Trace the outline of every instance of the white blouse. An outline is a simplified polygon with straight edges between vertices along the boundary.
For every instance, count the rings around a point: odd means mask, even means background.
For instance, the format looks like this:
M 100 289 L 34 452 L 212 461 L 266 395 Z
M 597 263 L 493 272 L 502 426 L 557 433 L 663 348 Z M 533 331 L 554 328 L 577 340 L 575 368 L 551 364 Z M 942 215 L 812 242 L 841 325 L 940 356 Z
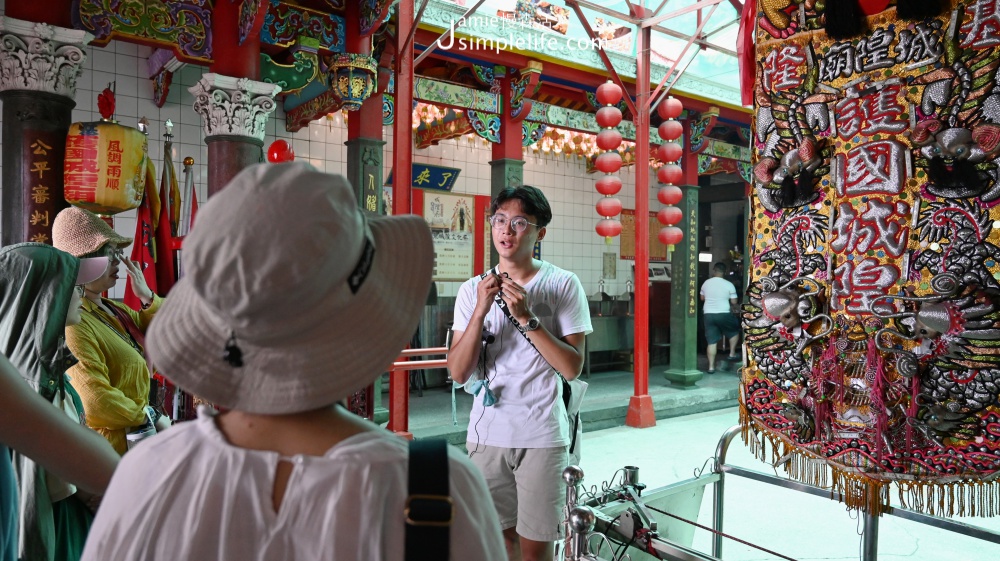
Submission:
M 141 560 L 145 561 L 216 560 L 246 561 L 323 560 L 404 560 L 404 503 L 407 496 L 408 449 L 406 441 L 382 430 L 355 435 L 337 444 L 321 457 L 300 455 L 289 458 L 294 466 L 278 513 L 272 507 L 274 476 L 280 457 L 277 452 L 250 450 L 230 445 L 216 426 L 213 415 L 202 413 L 196 421 L 180 424 L 148 440 L 126 454 L 115 473 L 95 519 L 82 557 L 84 561 Z M 459 450 L 449 446 L 450 485 L 455 515 L 450 534 L 451 560 L 507 560 L 497 514 L 481 474 Z

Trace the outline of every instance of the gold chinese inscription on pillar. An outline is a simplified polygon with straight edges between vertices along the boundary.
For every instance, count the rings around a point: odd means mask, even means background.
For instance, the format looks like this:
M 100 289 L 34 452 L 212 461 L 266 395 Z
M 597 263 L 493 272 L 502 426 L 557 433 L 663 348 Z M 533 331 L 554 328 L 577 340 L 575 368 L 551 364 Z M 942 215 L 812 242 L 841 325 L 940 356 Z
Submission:
M 696 284 L 698 263 L 698 243 L 697 220 L 697 209 L 689 197 L 688 222 L 688 230 L 686 235 L 688 244 L 688 311 L 689 317 L 696 317 L 697 311 L 697 288 Z
M 27 130 L 25 134 L 22 155 L 22 186 L 26 191 L 24 200 L 26 241 L 42 243 L 51 243 L 51 223 L 61 206 L 62 198 L 62 189 L 61 166 L 57 164 L 62 160 L 63 147 L 56 134 L 50 132 Z

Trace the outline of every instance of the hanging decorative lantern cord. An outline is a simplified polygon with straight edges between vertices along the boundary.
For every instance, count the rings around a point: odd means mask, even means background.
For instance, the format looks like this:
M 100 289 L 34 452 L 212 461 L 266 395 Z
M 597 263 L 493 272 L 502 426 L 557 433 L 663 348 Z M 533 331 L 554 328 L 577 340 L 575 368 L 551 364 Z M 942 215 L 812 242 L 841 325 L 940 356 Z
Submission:
M 595 160 L 595 167 L 606 175 L 596 182 L 597 191 L 604 196 L 596 203 L 596 210 L 601 217 L 596 226 L 596 232 L 605 238 L 606 244 L 611 245 L 611 238 L 620 235 L 622 228 L 621 222 L 615 218 L 622 212 L 622 203 L 615 195 L 621 190 L 622 182 L 616 174 L 624 164 L 618 149 L 622 142 L 622 134 L 616 129 L 622 120 L 622 112 L 616 105 L 622 98 L 623 92 L 620 86 L 609 80 L 597 88 L 596 97 L 602 107 L 597 111 L 596 120 L 602 130 L 598 133 L 596 141 L 598 148 L 602 151 Z
M 677 185 L 683 178 L 683 170 L 678 163 L 683 153 L 682 147 L 677 141 L 683 133 L 683 126 L 677 119 L 683 111 L 682 103 L 675 98 L 669 97 L 658 105 L 657 111 L 664 120 L 658 128 L 658 134 L 665 142 L 658 147 L 656 153 L 659 160 L 665 164 L 657 170 L 657 181 L 663 185 L 656 196 L 664 206 L 657 214 L 658 221 L 663 225 L 658 234 L 658 239 L 668 247 L 668 252 L 683 239 L 683 230 L 675 226 L 683 219 L 683 212 L 676 205 L 682 200 L 683 192 Z

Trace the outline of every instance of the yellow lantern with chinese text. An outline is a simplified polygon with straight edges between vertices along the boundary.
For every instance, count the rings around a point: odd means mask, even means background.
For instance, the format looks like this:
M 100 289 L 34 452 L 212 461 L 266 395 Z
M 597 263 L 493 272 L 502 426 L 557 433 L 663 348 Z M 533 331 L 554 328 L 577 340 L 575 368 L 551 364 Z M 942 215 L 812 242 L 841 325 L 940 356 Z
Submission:
M 148 158 L 148 138 L 137 129 L 120 125 L 112 121 L 72 123 L 67 137 L 64 170 L 64 196 L 69 203 L 99 214 L 110 215 L 137 208 L 141 202 L 146 182 L 146 169 Z

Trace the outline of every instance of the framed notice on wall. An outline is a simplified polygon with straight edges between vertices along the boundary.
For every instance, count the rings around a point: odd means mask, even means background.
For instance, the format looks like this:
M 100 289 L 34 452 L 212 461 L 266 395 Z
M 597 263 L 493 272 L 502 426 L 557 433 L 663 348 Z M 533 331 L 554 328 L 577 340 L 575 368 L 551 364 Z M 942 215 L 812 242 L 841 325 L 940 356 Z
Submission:
M 433 281 L 463 281 L 472 277 L 474 272 L 475 210 L 475 200 L 474 196 L 456 195 L 433 191 L 426 191 L 423 198 L 423 215 L 431 229 L 435 247 L 435 263 Z
M 620 249 L 620 258 L 624 260 L 635 260 L 635 211 L 630 209 L 623 209 L 620 218 L 622 226 Z M 649 261 L 667 261 L 667 246 L 659 241 L 658 234 L 662 226 L 658 221 L 654 212 L 649 212 L 649 244 L 650 252 Z

